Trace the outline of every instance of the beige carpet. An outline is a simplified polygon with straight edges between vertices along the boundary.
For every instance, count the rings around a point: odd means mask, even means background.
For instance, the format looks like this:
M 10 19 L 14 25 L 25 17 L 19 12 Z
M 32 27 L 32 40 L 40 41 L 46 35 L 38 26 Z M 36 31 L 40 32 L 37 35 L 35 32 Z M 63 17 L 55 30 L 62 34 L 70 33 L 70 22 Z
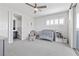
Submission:
M 9 45 L 8 50 L 6 55 L 11 56 L 76 56 L 76 55 L 73 49 L 72 49 L 65 44 L 64 43 L 52 42 L 52 43 L 48 41 L 40 40 L 31 41 L 25 40 L 21 41 L 23 40 L 17 40 L 15 41 L 14 42 L 14 43 Z

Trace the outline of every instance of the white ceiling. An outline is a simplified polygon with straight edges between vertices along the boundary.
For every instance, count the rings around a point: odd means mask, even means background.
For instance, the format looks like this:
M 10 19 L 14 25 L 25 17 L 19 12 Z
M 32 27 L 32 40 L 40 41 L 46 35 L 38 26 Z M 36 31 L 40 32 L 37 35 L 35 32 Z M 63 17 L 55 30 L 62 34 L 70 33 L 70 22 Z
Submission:
M 43 5 L 47 5 L 47 8 L 46 9 L 42 9 L 42 11 L 35 14 L 35 16 L 41 16 L 50 14 L 54 13 L 61 12 L 68 10 L 70 6 L 70 3 L 46 3 Z M 41 3 L 40 5 L 42 5 Z
M 50 14 L 59 12 L 68 10 L 70 6 L 70 3 L 38 3 L 39 6 L 44 5 L 46 5 L 48 7 L 44 9 L 40 9 L 42 10 L 40 13 L 40 11 L 35 14 L 34 15 L 33 8 L 23 3 L 0 3 L 0 7 L 3 6 L 1 7 L 6 7 L 10 8 L 14 10 L 16 10 L 20 12 L 28 15 L 32 17 L 35 17 L 42 16 Z M 34 4 L 32 3 L 31 3 L 32 5 Z

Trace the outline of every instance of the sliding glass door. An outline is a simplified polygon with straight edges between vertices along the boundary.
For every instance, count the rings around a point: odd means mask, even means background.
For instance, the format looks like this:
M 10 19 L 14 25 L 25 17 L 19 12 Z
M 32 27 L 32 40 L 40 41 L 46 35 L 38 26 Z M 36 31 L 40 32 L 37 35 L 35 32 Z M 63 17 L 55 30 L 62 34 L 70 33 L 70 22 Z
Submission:
M 76 9 L 76 21 L 75 19 L 76 23 L 76 31 L 74 32 L 76 32 L 75 36 L 76 34 L 76 49 L 79 50 L 79 4 L 77 4 Z
M 77 3 L 76 14 L 76 47 L 79 51 L 79 7 L 78 9 L 79 5 Z

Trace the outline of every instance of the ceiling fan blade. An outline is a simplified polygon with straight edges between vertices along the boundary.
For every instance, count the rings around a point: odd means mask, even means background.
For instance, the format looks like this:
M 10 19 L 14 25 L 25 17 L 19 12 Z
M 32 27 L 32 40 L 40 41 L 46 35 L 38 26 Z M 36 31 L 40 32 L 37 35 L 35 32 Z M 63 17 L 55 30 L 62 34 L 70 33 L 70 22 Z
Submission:
M 36 8 L 47 8 L 47 6 L 39 6 Z
M 37 8 L 37 4 L 35 2 L 35 8 Z
M 26 4 L 34 8 L 34 6 L 28 3 L 24 3 Z

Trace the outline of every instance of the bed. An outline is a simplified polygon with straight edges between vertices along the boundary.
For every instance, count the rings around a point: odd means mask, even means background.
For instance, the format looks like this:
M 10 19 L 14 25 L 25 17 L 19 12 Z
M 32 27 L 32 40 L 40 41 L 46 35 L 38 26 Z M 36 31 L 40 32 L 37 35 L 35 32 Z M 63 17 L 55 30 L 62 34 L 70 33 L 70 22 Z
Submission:
M 43 30 L 39 32 L 39 38 L 41 39 L 48 40 L 52 42 L 53 41 L 55 41 L 55 32 L 52 30 Z

